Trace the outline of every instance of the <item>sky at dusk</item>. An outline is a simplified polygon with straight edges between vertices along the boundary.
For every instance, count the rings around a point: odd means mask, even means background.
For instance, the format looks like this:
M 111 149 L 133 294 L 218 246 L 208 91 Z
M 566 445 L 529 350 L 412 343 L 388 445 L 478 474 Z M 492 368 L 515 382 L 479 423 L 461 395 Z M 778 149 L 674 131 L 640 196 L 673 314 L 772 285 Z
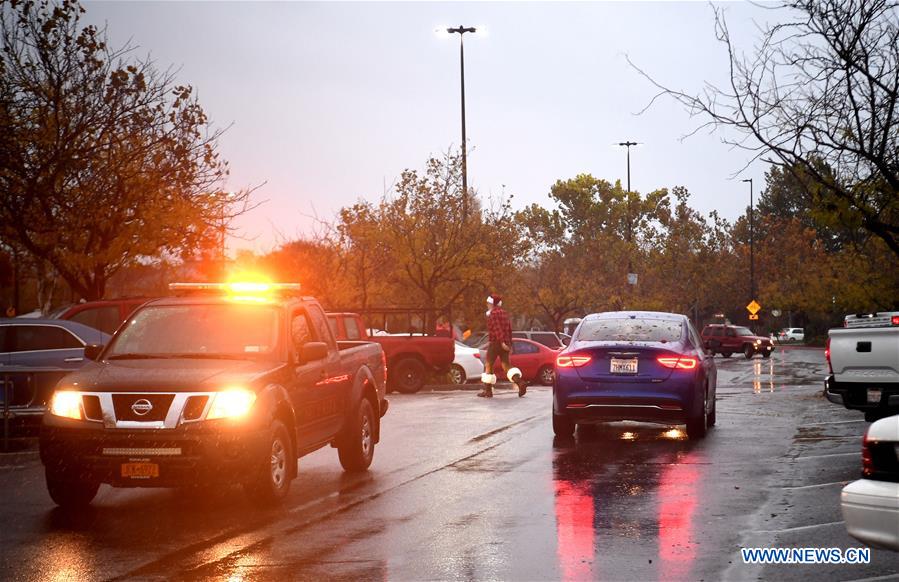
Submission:
M 554 181 L 585 173 L 625 184 L 626 151 L 611 144 L 630 139 L 644 144 L 631 150 L 632 189 L 645 193 L 660 187 L 687 186 L 693 206 L 705 214 L 714 209 L 732 221 L 748 206 L 748 185 L 739 180 L 752 177 L 759 195 L 767 167 L 758 161 L 735 177 L 751 156 L 721 143 L 721 135 L 707 132 L 682 140 L 700 122 L 671 100 L 661 100 L 638 116 L 657 91 L 628 64 L 626 57 L 666 85 L 696 93 L 707 82 L 723 85 L 727 80 L 726 55 L 714 33 L 712 8 L 706 2 L 445 3 L 183 2 L 87 2 L 86 21 L 106 25 L 113 46 L 131 41 L 140 56 L 149 53 L 160 68 L 178 68 L 177 82 L 193 85 L 205 110 L 218 127 L 231 126 L 221 140 L 221 152 L 231 167 L 228 190 L 264 184 L 253 196 L 263 205 L 236 221 L 241 237 L 229 240 L 229 247 L 268 251 L 284 241 L 313 233 L 316 218 L 330 222 L 340 208 L 362 199 L 376 202 L 406 168 L 423 168 L 428 157 L 460 145 L 459 37 L 441 38 L 433 32 L 438 25 L 486 26 L 488 35 L 465 37 L 466 109 L 469 149 L 469 183 L 485 200 L 511 194 L 515 210 L 535 202 L 550 207 L 548 193 Z M 758 37 L 757 26 L 783 14 L 745 3 L 724 3 L 729 26 L 738 46 L 749 53 Z

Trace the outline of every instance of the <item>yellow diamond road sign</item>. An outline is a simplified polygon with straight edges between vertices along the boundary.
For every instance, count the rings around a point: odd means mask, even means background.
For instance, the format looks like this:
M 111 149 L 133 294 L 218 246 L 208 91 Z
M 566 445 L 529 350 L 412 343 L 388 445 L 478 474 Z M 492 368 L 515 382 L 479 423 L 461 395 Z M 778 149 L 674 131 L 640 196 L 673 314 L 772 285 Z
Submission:
M 758 313 L 761 309 L 761 305 L 759 304 L 754 300 L 752 300 L 746 307 L 750 314 L 754 315 Z

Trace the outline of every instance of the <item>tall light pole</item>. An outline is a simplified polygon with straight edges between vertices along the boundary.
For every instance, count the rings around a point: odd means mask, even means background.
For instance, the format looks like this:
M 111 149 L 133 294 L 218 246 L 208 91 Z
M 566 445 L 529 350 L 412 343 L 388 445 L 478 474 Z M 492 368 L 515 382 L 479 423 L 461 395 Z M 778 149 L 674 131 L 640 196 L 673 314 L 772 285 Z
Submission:
M 627 241 L 631 243 L 632 235 L 630 204 L 630 193 L 631 189 L 630 178 L 630 147 L 639 145 L 639 142 L 627 141 L 618 143 L 615 145 L 622 147 L 626 147 L 627 151 L 627 228 L 628 226 L 627 235 Z
M 639 142 L 634 142 L 629 140 L 615 144 L 620 147 L 626 147 L 627 151 L 627 190 L 626 197 L 627 219 L 627 226 L 626 239 L 629 244 L 632 242 L 632 224 L 630 200 L 631 185 L 630 182 L 630 147 L 639 145 Z M 637 279 L 637 274 L 633 272 L 632 260 L 630 254 L 630 249 L 628 249 L 628 284 L 632 287 L 636 285 Z
M 748 182 L 750 186 L 750 204 L 749 211 L 750 233 L 750 301 L 755 300 L 754 261 L 754 217 L 753 182 L 753 178 L 741 180 L 744 182 Z
M 456 33 L 460 35 L 460 61 L 461 83 L 461 123 L 462 145 L 462 163 L 463 219 L 467 219 L 468 213 L 467 163 L 467 150 L 466 131 L 465 108 L 464 56 L 464 46 L 463 37 L 465 33 L 474 33 L 478 30 L 474 27 L 465 27 L 461 25 L 454 28 L 448 26 L 445 31 L 450 34 Z

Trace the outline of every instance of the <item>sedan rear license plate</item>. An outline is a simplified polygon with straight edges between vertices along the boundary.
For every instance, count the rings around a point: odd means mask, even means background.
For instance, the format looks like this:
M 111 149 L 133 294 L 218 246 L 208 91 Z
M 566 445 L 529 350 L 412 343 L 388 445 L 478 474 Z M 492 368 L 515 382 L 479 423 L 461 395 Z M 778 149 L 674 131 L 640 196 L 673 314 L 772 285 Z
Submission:
M 156 463 L 141 462 L 137 463 L 123 463 L 121 466 L 121 476 L 125 478 L 140 479 L 146 479 L 159 477 L 159 465 Z
M 879 403 L 881 399 L 881 389 L 867 389 L 867 403 Z
M 638 358 L 627 359 L 611 358 L 610 372 L 613 374 L 638 374 Z

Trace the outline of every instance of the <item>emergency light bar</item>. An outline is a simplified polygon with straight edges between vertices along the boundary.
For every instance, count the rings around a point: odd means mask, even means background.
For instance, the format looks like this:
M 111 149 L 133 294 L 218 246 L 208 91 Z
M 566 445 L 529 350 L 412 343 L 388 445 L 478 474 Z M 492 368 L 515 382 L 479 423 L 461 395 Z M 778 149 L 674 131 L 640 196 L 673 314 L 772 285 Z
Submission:
M 301 289 L 300 283 L 275 283 L 253 282 L 232 282 L 230 283 L 169 283 L 169 290 L 175 292 L 202 292 L 240 294 L 293 293 L 298 293 Z

